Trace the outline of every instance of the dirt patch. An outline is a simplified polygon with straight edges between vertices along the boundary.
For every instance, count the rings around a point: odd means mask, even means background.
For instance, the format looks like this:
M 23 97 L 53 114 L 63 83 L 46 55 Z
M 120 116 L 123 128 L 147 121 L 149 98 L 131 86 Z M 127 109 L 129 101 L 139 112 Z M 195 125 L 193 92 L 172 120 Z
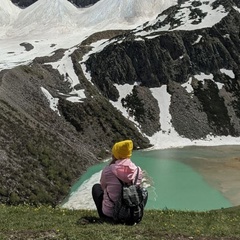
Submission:
M 234 157 L 236 158 L 232 158 L 228 160 L 225 164 L 226 167 L 235 168 L 240 169 L 240 157 Z
M 23 231 L 17 231 L 5 233 L 6 236 L 8 240 L 24 240 L 22 239 L 28 240 L 45 239 L 60 239 L 59 235 L 55 230 L 41 231 L 25 230 Z

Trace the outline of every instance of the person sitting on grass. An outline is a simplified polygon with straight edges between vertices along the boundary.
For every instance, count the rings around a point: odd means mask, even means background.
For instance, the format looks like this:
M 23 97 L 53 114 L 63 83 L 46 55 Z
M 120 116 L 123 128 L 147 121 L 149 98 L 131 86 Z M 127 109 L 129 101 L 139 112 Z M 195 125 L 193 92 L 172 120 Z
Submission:
M 110 163 L 103 170 L 101 174 L 100 183 L 94 184 L 92 188 L 92 196 L 94 201 L 100 218 L 107 221 L 113 221 L 114 202 L 118 200 L 121 194 L 122 189 L 122 185 L 119 179 L 124 183 L 131 185 L 137 176 L 136 185 L 140 185 L 142 183 L 142 179 L 143 173 L 140 167 L 135 165 L 130 158 L 132 154 L 133 146 L 132 140 L 125 140 L 115 143 L 112 149 L 112 159 Z M 147 197 L 144 201 L 144 206 L 146 205 Z

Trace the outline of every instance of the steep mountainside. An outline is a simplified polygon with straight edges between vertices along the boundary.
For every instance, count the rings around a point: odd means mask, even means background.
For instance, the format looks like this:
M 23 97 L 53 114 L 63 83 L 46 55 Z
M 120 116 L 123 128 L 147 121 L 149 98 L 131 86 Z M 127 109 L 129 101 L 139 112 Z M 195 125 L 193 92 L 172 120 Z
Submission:
M 125 19 L 127 24 L 134 19 L 141 21 L 156 12 L 154 5 L 155 1 L 129 1 L 126 9 L 123 0 L 102 0 L 93 6 L 81 11 L 65 0 L 48 1 L 40 0 L 19 13 L 19 21 L 12 24 L 8 22 L 9 26 L 1 25 L 7 33 L 11 31 L 17 34 L 5 39 L 1 37 L 0 42 L 3 46 L 0 79 L 0 202 L 14 204 L 26 202 L 31 203 L 49 203 L 55 205 L 66 195 L 70 186 L 87 168 L 110 154 L 112 144 L 117 141 L 129 138 L 133 140 L 135 149 L 151 147 L 152 137 L 160 133 L 162 137 L 169 136 L 174 130 L 176 136 L 194 140 L 204 138 L 208 135 L 220 136 L 225 135 L 240 136 L 240 18 L 240 4 L 237 0 L 181 1 L 175 6 L 176 1 L 157 1 L 159 9 L 165 9 L 156 19 L 149 21 L 133 30 L 119 30 Z M 73 37 L 78 36 L 71 48 L 63 47 L 65 39 L 60 36 L 46 41 L 55 34 L 43 35 L 48 33 L 54 33 L 59 27 L 63 29 L 69 28 L 69 32 L 74 31 L 67 39 L 70 43 Z M 14 17 L 15 6 L 11 3 L 9 9 L 4 9 L 4 15 L 10 13 L 10 20 Z M 97 32 L 98 23 L 111 30 Z M 26 33 L 29 39 L 21 38 L 17 31 Z M 110 11 L 105 12 L 105 7 L 108 2 Z M 8 42 L 13 46 L 14 50 L 8 48 Z M 76 31 L 74 24 L 80 24 Z M 91 31 L 87 31 L 90 23 Z M 86 34 L 81 36 L 78 32 Z
M 149 146 L 149 140 L 141 135 L 133 123 L 122 116 L 120 112 L 115 109 L 85 78 L 80 67 L 79 59 L 86 47 L 80 46 L 71 56 L 75 71 L 82 83 L 75 88 L 85 88 L 85 94 L 87 98 L 83 102 L 73 103 L 67 99 L 72 88 L 64 79 L 48 62 L 57 61 L 63 54 L 63 50 L 58 51 L 52 57 L 38 58 L 29 66 L 21 66 L 0 72 L 0 131 L 0 174 L 1 184 L 0 188 L 1 202 L 13 204 L 27 202 L 33 203 L 37 202 L 55 204 L 67 194 L 70 186 L 86 169 L 104 157 L 108 156 L 114 142 L 123 139 L 129 138 L 133 139 L 136 148 L 145 148 Z M 59 98 L 58 107 L 58 112 L 53 112 L 49 107 L 49 103 L 44 93 L 46 91 Z
M 141 30 L 136 30 L 114 39 L 101 52 L 91 55 L 86 64 L 88 69 L 91 73 L 92 81 L 105 96 L 113 101 L 117 101 L 119 94 L 113 84 L 133 84 L 137 82 L 139 86 L 151 88 L 167 85 L 171 98 L 170 111 L 174 128 L 181 135 L 191 139 L 197 139 L 205 137 L 209 134 L 216 135 L 225 135 L 240 136 L 240 110 L 239 105 L 240 97 L 239 93 L 240 81 L 240 47 L 240 11 L 231 6 L 236 6 L 233 2 L 218 1 L 218 5 L 212 5 L 213 9 L 223 7 L 225 17 L 218 23 L 211 27 L 194 30 L 173 30 L 181 25 L 181 21 L 177 22 L 175 17 L 181 7 L 173 7 L 162 14 L 153 25 L 148 24 Z M 196 27 L 204 21 L 199 19 L 200 17 L 204 18 L 204 13 L 190 5 L 190 11 L 191 20 Z M 136 98 L 127 98 L 133 112 L 138 106 Z M 193 1 L 197 7 L 203 4 L 199 1 Z M 165 32 L 165 25 L 170 26 L 171 31 Z M 167 14 L 168 18 L 162 21 L 162 16 Z M 141 118 L 147 118 L 143 110 Z M 148 101 L 142 101 L 143 106 Z M 136 112 L 135 118 L 139 117 Z
M 3 0 L 1 1 L 0 12 L 0 29 L 1 31 L 1 27 L 7 25 L 12 23 L 10 22 L 13 22 L 20 11 L 20 9 L 18 7 L 11 3 L 11 1 L 7 0 Z

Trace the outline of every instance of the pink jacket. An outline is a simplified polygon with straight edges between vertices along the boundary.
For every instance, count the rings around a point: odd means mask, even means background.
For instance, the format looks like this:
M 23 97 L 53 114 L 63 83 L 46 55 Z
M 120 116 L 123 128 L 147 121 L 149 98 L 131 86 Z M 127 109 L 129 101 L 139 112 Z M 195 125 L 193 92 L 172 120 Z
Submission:
M 137 167 L 129 158 L 125 158 L 127 159 L 118 160 L 114 163 L 105 167 L 102 172 L 101 176 L 100 183 L 104 192 L 102 208 L 103 213 L 108 216 L 112 218 L 113 210 L 112 212 L 113 206 L 113 204 L 109 198 L 110 197 L 114 203 L 117 200 L 120 195 L 121 191 L 121 184 L 117 177 L 121 180 L 126 183 L 131 183 L 135 179 L 137 172 Z M 141 184 L 142 178 L 142 171 L 140 167 L 139 168 L 139 176 L 137 182 L 137 184 Z

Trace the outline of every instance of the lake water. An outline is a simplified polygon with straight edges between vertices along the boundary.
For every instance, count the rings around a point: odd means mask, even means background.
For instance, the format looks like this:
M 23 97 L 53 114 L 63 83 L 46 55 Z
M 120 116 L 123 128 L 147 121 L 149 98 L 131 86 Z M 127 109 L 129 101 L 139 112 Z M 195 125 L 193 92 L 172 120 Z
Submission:
M 240 146 L 219 146 L 217 147 L 189 147 L 173 149 L 142 151 L 134 151 L 132 160 L 144 170 L 149 193 L 149 198 L 146 209 L 162 209 L 193 210 L 202 211 L 229 207 L 231 206 L 240 205 Z M 99 182 L 100 175 L 102 168 L 107 164 L 106 162 L 94 166 L 88 169 L 88 170 L 71 189 L 71 194 L 64 202 L 63 207 L 72 208 L 94 208 L 94 204 L 91 198 L 91 188 L 94 183 Z

